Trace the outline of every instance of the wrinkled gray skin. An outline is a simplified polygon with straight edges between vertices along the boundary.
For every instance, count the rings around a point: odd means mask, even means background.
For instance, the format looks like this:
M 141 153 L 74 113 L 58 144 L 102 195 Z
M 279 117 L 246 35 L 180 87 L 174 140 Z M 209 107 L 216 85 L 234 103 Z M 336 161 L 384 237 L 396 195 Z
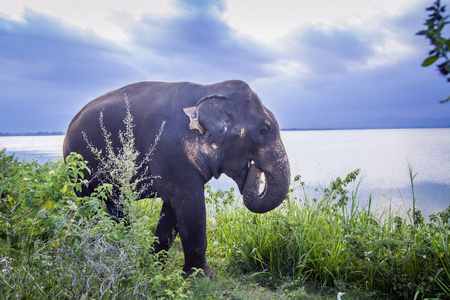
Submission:
M 206 263 L 205 254 L 207 245 L 204 185 L 213 177 L 218 178 L 223 172 L 236 182 L 243 196 L 245 207 L 256 213 L 264 213 L 276 208 L 286 198 L 290 180 L 290 169 L 287 155 L 280 137 L 279 126 L 273 114 L 263 106 L 258 97 L 244 81 L 226 81 L 217 84 L 203 85 L 185 82 L 179 83 L 145 82 L 132 84 L 106 94 L 90 102 L 77 114 L 69 125 L 64 143 L 64 158 L 73 151 L 81 154 L 89 163 L 90 168 L 95 172 L 97 163 L 82 137 L 82 131 L 86 132 L 89 139 L 97 148 L 104 148 L 104 141 L 99 123 L 99 114 L 103 110 L 105 128 L 110 132 L 114 147 L 120 146 L 117 136 L 120 129 L 124 130 L 123 120 L 125 116 L 124 93 L 128 96 L 135 125 L 136 146 L 140 153 L 146 153 L 154 141 L 162 122 L 166 121 L 163 133 L 149 164 L 150 174 L 160 176 L 142 197 L 151 197 L 156 195 L 164 199 L 156 234 L 160 243 L 155 245 L 155 252 L 169 249 L 176 234 L 180 235 L 185 257 L 184 271 L 188 274 L 192 273 L 192 268 L 202 268 L 211 279 L 215 277 L 214 270 Z M 108 199 L 107 204 L 109 214 L 114 217 L 123 217 L 122 212 Z M 83 191 L 79 196 L 89 195 L 99 183 L 93 180 L 88 188 Z M 259 190 L 261 173 L 265 174 L 266 184 L 264 191 L 260 195 Z

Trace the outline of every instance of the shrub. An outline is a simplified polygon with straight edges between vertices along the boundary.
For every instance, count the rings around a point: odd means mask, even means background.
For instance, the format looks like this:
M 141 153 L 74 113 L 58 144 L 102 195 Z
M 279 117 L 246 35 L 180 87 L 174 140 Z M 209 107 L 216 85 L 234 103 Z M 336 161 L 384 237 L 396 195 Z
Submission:
M 99 118 L 107 148 L 106 155 L 88 143 L 90 148 L 100 162 L 100 168 L 93 176 L 102 177 L 103 183 L 91 196 L 80 198 L 76 197 L 72 189 L 81 190 L 83 184 L 87 184 L 82 171 L 89 171 L 80 154 L 71 153 L 64 162 L 39 164 L 35 161 L 28 163 L 20 163 L 12 156 L 6 156 L 4 150 L 0 152 L 0 178 L 4 183 L 0 188 L 0 258 L 1 276 L 0 292 L 5 298 L 80 299 L 90 298 L 101 299 L 109 298 L 136 299 L 175 299 L 186 298 L 190 295 L 191 280 L 185 280 L 180 268 L 161 264 L 159 254 L 152 254 L 153 232 L 159 216 L 153 212 L 162 206 L 152 201 L 135 202 L 140 196 L 151 178 L 147 173 L 147 164 L 161 134 L 163 125 L 151 149 L 143 156 L 135 149 L 132 120 L 128 100 L 125 96 L 126 112 L 124 123 L 127 131 L 118 133 L 123 148 L 112 150 L 110 134 L 103 125 L 102 113 Z M 114 200 L 126 210 L 128 217 L 133 219 L 127 226 L 122 222 L 113 221 L 106 212 L 104 200 L 113 194 L 113 184 L 120 195 Z M 151 210 L 154 217 L 144 215 Z
M 164 129 L 165 121 L 161 124 L 160 129 L 153 143 L 150 147 L 147 153 L 141 153 L 136 149 L 134 131 L 133 117 L 130 111 L 130 106 L 128 97 L 124 93 L 125 111 L 125 117 L 123 121 L 125 127 L 125 131 L 119 130 L 117 139 L 120 141 L 121 147 L 114 149 L 111 137 L 112 133 L 108 132 L 103 121 L 103 110 L 100 114 L 99 121 L 103 135 L 105 146 L 104 151 L 94 146 L 89 140 L 87 134 L 83 132 L 83 137 L 98 163 L 96 171 L 93 175 L 93 179 L 97 179 L 101 184 L 105 183 L 110 184 L 114 187 L 114 192 L 108 196 L 117 206 L 120 210 L 124 211 L 127 216 L 130 212 L 128 208 L 132 202 L 141 199 L 142 194 L 153 184 L 153 180 L 158 177 L 149 174 L 148 164 Z

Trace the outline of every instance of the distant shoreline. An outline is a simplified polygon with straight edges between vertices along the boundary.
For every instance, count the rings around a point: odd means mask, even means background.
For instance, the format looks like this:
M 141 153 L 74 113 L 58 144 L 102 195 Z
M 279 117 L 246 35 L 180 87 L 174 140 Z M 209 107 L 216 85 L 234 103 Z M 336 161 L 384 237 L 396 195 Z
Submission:
M 8 133 L 0 132 L 0 136 L 50 136 L 59 135 L 63 135 L 66 133 L 60 132 L 36 132 L 18 133 Z
M 345 128 L 341 127 L 329 128 L 283 128 L 279 131 L 321 131 L 342 130 L 371 130 L 394 129 L 431 129 L 450 128 L 450 126 L 446 126 L 418 127 L 420 126 L 414 127 L 403 127 L 363 127 Z M 11 136 L 50 136 L 65 135 L 65 133 L 60 131 L 56 132 L 42 132 L 37 132 L 15 133 L 8 133 L 0 132 L 0 137 Z
M 426 126 L 419 127 L 421 126 L 413 127 L 402 127 L 397 127 L 348 127 L 324 128 L 283 128 L 279 130 L 282 131 L 322 131 L 343 130 L 374 130 L 393 129 L 441 129 L 450 128 L 450 126 L 436 126 L 424 127 Z

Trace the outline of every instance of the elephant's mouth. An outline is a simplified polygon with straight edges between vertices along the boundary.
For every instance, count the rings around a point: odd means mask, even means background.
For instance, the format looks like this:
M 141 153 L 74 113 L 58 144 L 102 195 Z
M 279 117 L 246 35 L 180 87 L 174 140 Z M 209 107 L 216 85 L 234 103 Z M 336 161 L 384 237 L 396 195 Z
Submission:
M 256 166 L 253 160 L 249 160 L 248 165 L 248 170 L 246 178 L 247 177 L 248 179 L 248 173 L 253 165 L 256 167 L 259 173 L 258 187 L 259 193 L 259 197 L 264 197 L 267 191 L 267 182 L 265 179 L 265 174 L 261 169 Z M 261 190 L 261 185 L 263 185 L 263 187 Z
M 242 167 L 241 171 L 237 174 L 239 174 L 239 176 L 233 180 L 237 183 L 240 193 L 243 194 L 247 178 L 250 168 L 254 163 L 255 162 L 251 159 L 249 160 L 248 160 L 246 165 Z
M 257 169 L 259 174 L 258 183 L 257 182 L 259 193 L 259 197 L 261 197 L 265 195 L 267 191 L 267 182 L 265 179 L 264 172 L 260 169 L 256 165 L 254 160 L 250 159 L 248 161 L 246 166 L 241 174 L 242 174 L 240 182 L 238 185 L 241 194 L 245 193 L 244 192 L 245 186 L 247 182 L 249 172 L 252 167 L 252 166 Z M 264 186 L 262 190 L 261 189 L 261 181 L 263 181 Z
M 278 157 L 270 157 L 266 159 L 267 163 L 260 165 L 258 161 L 248 160 L 246 168 L 246 179 L 242 189 L 243 200 L 246 207 L 251 211 L 257 213 L 263 213 L 271 210 L 278 206 L 283 201 L 287 194 L 289 188 L 290 170 L 287 156 L 278 155 Z M 264 181 L 263 186 L 261 183 L 262 175 Z

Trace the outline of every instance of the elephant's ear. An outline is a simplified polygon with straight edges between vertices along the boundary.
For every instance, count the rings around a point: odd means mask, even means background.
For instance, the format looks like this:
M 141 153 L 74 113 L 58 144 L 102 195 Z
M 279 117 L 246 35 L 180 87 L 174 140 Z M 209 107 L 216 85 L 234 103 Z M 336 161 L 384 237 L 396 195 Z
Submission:
M 190 119 L 189 129 L 193 130 L 197 130 L 202 134 L 206 134 L 213 148 L 217 149 L 223 142 L 233 117 L 234 103 L 225 96 L 213 94 L 205 97 L 199 100 L 196 106 L 185 108 L 184 112 Z

